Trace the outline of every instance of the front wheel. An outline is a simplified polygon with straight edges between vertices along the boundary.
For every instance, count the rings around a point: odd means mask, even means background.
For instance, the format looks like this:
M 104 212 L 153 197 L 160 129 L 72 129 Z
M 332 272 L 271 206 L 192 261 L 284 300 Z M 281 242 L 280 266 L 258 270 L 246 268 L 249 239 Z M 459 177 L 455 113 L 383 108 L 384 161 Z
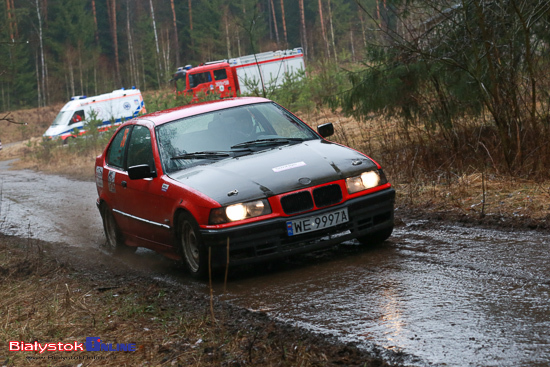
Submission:
M 207 259 L 205 247 L 202 241 L 198 225 L 192 215 L 185 213 L 180 218 L 180 225 L 179 242 L 182 255 L 182 259 L 186 267 L 193 277 L 202 278 L 207 274 Z
M 381 230 L 365 236 L 359 237 L 357 239 L 361 244 L 366 245 L 375 245 L 383 242 L 387 239 L 389 238 L 393 231 L 393 225 L 392 227 Z
M 121 232 L 119 228 L 109 207 L 104 203 L 101 208 L 101 211 L 105 235 L 106 235 L 106 247 L 109 252 L 118 254 L 121 253 L 132 253 L 136 251 L 136 247 L 132 247 L 125 245 Z

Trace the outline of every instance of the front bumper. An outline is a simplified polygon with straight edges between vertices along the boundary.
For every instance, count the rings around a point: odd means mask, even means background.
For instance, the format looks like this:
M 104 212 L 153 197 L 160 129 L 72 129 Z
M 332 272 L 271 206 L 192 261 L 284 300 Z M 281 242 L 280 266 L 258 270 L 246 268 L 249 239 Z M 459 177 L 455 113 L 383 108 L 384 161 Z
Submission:
M 368 235 L 394 226 L 394 209 L 395 191 L 392 187 L 384 190 L 349 200 L 341 204 L 320 210 L 290 217 L 281 217 L 231 228 L 211 230 L 201 229 L 201 233 L 204 243 L 212 248 L 212 264 L 217 266 L 226 265 L 227 241 L 229 237 L 229 262 L 232 266 L 268 260 L 329 247 L 345 241 Z M 347 206 L 350 220 L 337 226 L 294 236 L 288 236 L 286 225 L 286 221 L 299 219 L 330 212 Z

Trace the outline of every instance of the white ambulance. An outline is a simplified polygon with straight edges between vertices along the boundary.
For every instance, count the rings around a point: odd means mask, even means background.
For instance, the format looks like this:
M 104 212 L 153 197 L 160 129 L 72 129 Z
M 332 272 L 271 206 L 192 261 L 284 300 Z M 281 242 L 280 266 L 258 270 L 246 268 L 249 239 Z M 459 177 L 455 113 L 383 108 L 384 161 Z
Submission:
M 60 137 L 64 141 L 69 137 L 73 137 L 84 133 L 84 124 L 95 118 L 103 123 L 99 127 L 100 130 L 105 130 L 112 126 L 113 122 L 117 125 L 126 120 L 130 119 L 146 112 L 143 99 L 140 90 L 134 88 L 127 90 L 123 89 L 112 91 L 114 92 L 91 97 L 81 96 L 74 96 L 61 110 L 51 125 L 43 135 L 45 137 L 55 138 Z

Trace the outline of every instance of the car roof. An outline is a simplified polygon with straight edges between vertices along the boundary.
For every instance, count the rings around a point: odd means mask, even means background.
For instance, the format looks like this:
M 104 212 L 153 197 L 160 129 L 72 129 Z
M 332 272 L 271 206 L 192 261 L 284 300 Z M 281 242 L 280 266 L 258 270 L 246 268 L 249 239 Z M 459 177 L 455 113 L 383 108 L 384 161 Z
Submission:
M 215 62 L 217 63 L 206 64 L 200 65 L 187 70 L 186 71 L 190 74 L 192 75 L 196 73 L 208 71 L 222 68 L 226 67 L 230 67 L 228 62 Z
M 136 120 L 146 120 L 150 121 L 155 125 L 159 125 L 176 120 L 209 112 L 221 110 L 234 107 L 259 103 L 271 102 L 271 100 L 259 97 L 237 97 L 226 99 L 206 102 L 195 104 L 191 104 L 151 113 L 137 118 Z

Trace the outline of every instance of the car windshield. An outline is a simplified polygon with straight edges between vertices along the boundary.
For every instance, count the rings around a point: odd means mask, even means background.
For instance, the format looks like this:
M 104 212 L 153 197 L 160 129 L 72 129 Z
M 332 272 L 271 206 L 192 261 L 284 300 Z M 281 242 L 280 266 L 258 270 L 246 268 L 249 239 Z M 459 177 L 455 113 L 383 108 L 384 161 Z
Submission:
M 67 115 L 72 115 L 73 111 L 60 111 L 59 113 L 54 120 L 52 124 L 52 126 L 65 125 L 67 125 L 67 119 L 68 119 Z
M 157 134 L 159 149 L 165 172 L 169 173 L 199 164 L 203 164 L 285 145 L 296 144 L 306 140 L 320 139 L 314 131 L 276 104 L 268 102 L 225 109 L 186 118 L 161 125 L 157 129 Z

